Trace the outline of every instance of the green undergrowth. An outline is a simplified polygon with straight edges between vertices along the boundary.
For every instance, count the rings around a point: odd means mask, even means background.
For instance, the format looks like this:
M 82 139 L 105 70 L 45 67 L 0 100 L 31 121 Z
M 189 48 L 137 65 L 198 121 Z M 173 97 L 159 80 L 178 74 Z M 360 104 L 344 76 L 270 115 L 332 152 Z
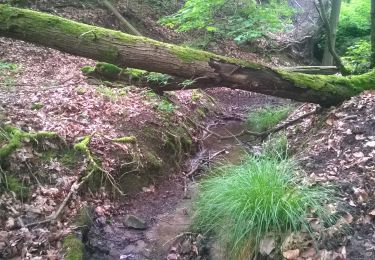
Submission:
M 258 132 L 262 132 L 270 129 L 275 126 L 281 121 L 286 118 L 292 110 L 292 106 L 288 105 L 285 105 L 281 106 L 267 106 L 254 111 L 250 112 L 247 117 L 247 123 L 250 128 Z
M 70 168 L 76 166 L 78 162 L 82 160 L 81 156 L 79 156 L 75 150 L 70 148 L 66 148 L 62 149 L 50 149 L 44 150 L 40 152 L 41 156 L 41 160 L 44 162 L 50 162 L 50 161 L 55 159 L 60 162 L 63 166 Z
M 290 155 L 288 145 L 288 141 L 286 135 L 283 133 L 278 133 L 270 135 L 263 143 L 262 146 L 262 152 L 261 157 L 269 158 L 272 157 L 282 159 L 280 160 L 286 159 L 291 156 Z
M 65 255 L 65 260 L 82 260 L 84 257 L 84 247 L 83 242 L 74 235 L 73 234 L 69 234 L 71 235 L 66 236 L 63 241 L 63 248 Z
M 193 231 L 200 232 L 214 236 L 225 250 L 228 259 L 252 259 L 258 256 L 260 243 L 262 239 L 271 234 L 279 246 L 285 237 L 292 232 L 304 230 L 314 239 L 312 230 L 309 224 L 309 218 L 317 217 L 324 223 L 332 224 L 333 218 L 323 206 L 333 197 L 333 192 L 328 188 L 310 185 L 297 175 L 300 169 L 295 161 L 288 157 L 286 138 L 281 135 L 267 141 L 263 145 L 263 154 L 256 156 L 247 154 L 241 163 L 237 165 L 232 164 L 211 169 L 211 176 L 201 182 L 198 196 L 195 202 L 195 211 L 192 227 Z
M 28 197 L 30 189 L 28 184 L 17 177 L 7 173 L 1 171 L 0 176 L 0 194 L 5 191 L 12 192 L 16 195 L 16 197 L 22 201 L 26 200 Z
M 10 89 L 14 86 L 15 82 L 15 78 L 17 73 L 19 72 L 20 68 L 17 64 L 11 63 L 4 61 L 0 60 L 0 86 L 1 88 Z

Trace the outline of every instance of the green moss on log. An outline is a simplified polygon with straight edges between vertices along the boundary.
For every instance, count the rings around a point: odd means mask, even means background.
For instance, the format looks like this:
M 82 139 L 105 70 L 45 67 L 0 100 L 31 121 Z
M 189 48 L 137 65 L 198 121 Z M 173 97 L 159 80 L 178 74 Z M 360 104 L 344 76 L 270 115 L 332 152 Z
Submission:
M 95 67 L 91 66 L 85 66 L 81 68 L 82 73 L 86 75 L 88 75 L 95 72 Z
M 98 62 L 95 67 L 95 72 L 96 70 L 99 74 L 109 78 L 118 78 L 122 72 L 122 69 L 115 65 L 108 63 L 102 62 Z
M 136 143 L 137 140 L 135 136 L 125 136 L 127 137 L 123 137 L 112 139 L 112 141 L 122 143 Z
M 81 240 L 76 237 L 75 235 L 71 234 L 67 236 L 66 236 L 63 241 L 63 249 L 65 253 L 65 260 L 82 260 L 84 257 L 84 246 Z
M 293 83 L 297 86 L 301 88 L 310 89 L 315 90 L 322 91 L 322 93 L 328 92 L 336 94 L 338 98 L 343 99 L 342 97 L 349 98 L 360 93 L 365 90 L 374 89 L 375 85 L 375 69 L 369 72 L 361 75 L 346 76 L 346 77 L 334 75 L 314 75 L 291 72 L 284 71 L 282 70 L 278 70 L 279 75 L 283 78 Z
M 74 145 L 74 149 L 77 151 L 79 151 L 85 154 L 90 154 L 90 152 L 88 146 L 91 140 L 91 135 L 87 136 L 85 136 L 82 140 Z

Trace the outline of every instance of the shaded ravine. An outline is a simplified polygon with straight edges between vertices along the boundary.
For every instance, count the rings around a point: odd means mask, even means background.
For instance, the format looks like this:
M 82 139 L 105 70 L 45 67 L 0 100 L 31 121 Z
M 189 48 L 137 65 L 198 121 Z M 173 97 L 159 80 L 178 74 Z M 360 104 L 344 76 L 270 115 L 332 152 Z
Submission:
M 225 164 L 238 162 L 245 151 L 244 144 L 256 142 L 252 137 L 245 137 L 221 140 L 214 136 L 207 134 L 201 142 L 201 150 L 187 162 L 184 173 L 188 172 L 198 164 L 198 169 L 189 180 L 184 179 L 181 172 L 174 176 L 157 187 L 155 192 L 144 192 L 129 201 L 126 213 L 133 214 L 145 220 L 147 224 L 147 229 L 139 230 L 126 228 L 123 223 L 124 215 L 120 215 L 110 221 L 104 217 L 100 217 L 93 220 L 90 230 L 83 236 L 86 247 L 86 259 L 123 259 L 136 260 L 159 259 L 166 259 L 172 247 L 172 254 L 175 246 L 181 242 L 184 232 L 188 231 L 192 214 L 192 198 L 196 192 L 197 180 L 205 174 L 205 170 L 215 164 Z M 245 123 L 239 120 L 220 120 L 216 122 L 210 122 L 210 130 L 222 135 L 240 133 L 245 127 Z M 202 259 L 209 259 L 208 248 L 203 248 L 206 252 Z M 208 159 L 219 152 L 215 158 Z

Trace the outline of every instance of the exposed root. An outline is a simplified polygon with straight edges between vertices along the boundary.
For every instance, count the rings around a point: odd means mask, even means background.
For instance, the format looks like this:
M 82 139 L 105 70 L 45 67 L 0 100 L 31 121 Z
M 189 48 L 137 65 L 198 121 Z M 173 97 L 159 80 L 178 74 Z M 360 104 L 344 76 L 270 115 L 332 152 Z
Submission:
M 116 181 L 112 175 L 107 171 L 100 167 L 97 162 L 96 162 L 89 149 L 88 146 L 92 138 L 92 137 L 95 133 L 92 134 L 92 135 L 84 137 L 82 141 L 74 145 L 74 149 L 83 153 L 84 153 L 89 161 L 89 165 L 92 169 L 94 171 L 99 171 L 104 174 L 105 174 L 107 178 L 115 190 L 121 195 L 125 195 L 121 190 L 116 183 Z

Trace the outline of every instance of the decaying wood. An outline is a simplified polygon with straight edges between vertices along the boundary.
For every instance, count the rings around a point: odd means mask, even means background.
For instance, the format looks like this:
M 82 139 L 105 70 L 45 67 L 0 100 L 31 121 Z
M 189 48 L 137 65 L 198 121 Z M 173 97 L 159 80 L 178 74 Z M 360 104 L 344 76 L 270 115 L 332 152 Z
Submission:
M 340 72 L 336 66 L 298 66 L 294 67 L 285 67 L 281 69 L 286 70 L 291 72 L 295 72 L 307 74 L 326 75 L 331 75 L 335 74 L 340 73 Z
M 326 106 L 335 105 L 365 90 L 375 89 L 375 70 L 359 76 L 344 77 L 333 75 L 311 75 L 291 72 L 277 68 L 272 68 L 253 61 L 230 58 L 211 53 L 156 41 L 143 37 L 134 36 L 111 30 L 76 22 L 52 15 L 29 10 L 16 8 L 5 5 L 0 5 L 0 36 L 15 38 L 39 44 L 60 50 L 68 53 L 114 64 L 123 67 L 136 68 L 168 74 L 180 78 L 194 80 L 194 84 L 189 86 L 173 86 L 162 90 L 173 90 L 195 88 L 227 87 L 292 99 L 299 101 L 316 103 Z

